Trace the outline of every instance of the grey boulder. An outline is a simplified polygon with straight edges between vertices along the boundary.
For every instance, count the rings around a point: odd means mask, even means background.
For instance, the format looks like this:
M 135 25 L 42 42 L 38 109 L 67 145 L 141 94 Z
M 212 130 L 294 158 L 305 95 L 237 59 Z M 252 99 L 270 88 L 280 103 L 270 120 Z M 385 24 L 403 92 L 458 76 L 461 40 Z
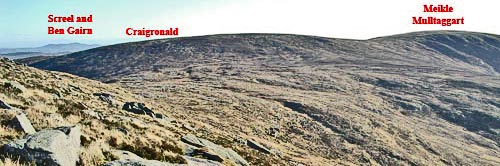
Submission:
M 20 159 L 23 161 L 35 163 L 37 165 L 60 166 L 71 166 L 76 165 L 79 159 L 80 147 L 80 135 L 81 137 L 80 127 L 76 126 L 69 127 L 61 127 L 42 130 L 33 134 L 28 135 L 24 138 L 4 145 L 3 150 L 7 154 Z

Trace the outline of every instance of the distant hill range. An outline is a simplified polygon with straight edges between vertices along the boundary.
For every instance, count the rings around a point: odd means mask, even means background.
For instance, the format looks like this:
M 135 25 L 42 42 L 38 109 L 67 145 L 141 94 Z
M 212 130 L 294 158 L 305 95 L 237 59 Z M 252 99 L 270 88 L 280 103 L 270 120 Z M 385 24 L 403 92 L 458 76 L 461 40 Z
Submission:
M 0 54 L 18 53 L 21 52 L 32 52 L 51 53 L 72 52 L 76 52 L 80 51 L 94 48 L 99 47 L 99 45 L 93 44 L 72 43 L 67 43 L 69 44 L 50 44 L 43 46 L 39 47 L 23 48 L 0 48 Z
M 311 36 L 280 34 L 230 34 L 154 40 L 126 43 L 101 47 L 54 58 L 31 65 L 39 68 L 66 72 L 90 78 L 103 80 L 109 77 L 168 67 L 186 67 L 194 63 L 237 62 L 244 60 L 257 66 L 266 65 L 310 65 L 314 66 L 350 64 L 354 65 L 389 68 L 424 66 L 428 68 L 442 68 L 449 71 L 464 71 L 483 74 L 494 75 L 500 72 L 500 59 L 498 55 L 500 44 L 500 37 L 496 35 L 471 32 L 449 31 L 431 31 L 427 32 L 419 32 L 383 37 L 366 40 L 358 40 L 340 39 Z
M 91 44 L 73 43 L 69 43 L 67 44 L 50 44 L 43 46 L 39 47 L 23 48 L 0 48 L 0 57 L 6 57 L 12 59 L 17 59 L 30 57 L 41 56 L 45 57 L 62 55 L 66 54 L 85 50 L 95 48 L 100 46 L 101 45 Z

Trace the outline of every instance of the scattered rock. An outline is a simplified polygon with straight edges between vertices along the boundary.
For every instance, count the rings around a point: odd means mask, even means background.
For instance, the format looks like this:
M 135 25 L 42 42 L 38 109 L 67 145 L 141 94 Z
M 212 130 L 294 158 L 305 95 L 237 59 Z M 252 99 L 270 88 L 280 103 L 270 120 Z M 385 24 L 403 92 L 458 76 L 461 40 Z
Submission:
M 170 118 L 164 115 L 159 113 L 155 113 L 155 118 L 165 121 L 171 123 L 175 121 L 175 119 Z
M 190 131 L 195 131 L 197 130 L 190 125 L 186 124 L 182 124 L 181 128 L 182 127 L 184 129 L 186 129 Z
M 209 141 L 204 139 L 198 138 L 195 136 L 191 134 L 189 134 L 182 137 L 181 140 L 182 141 L 190 145 L 200 148 L 210 146 L 219 146 Z
M 110 105 L 114 105 L 114 99 L 113 101 L 114 96 L 110 94 L 106 93 L 95 93 L 92 95 L 99 97 L 99 99 L 109 104 Z
M 198 138 L 193 135 L 189 134 L 182 137 L 181 141 L 187 144 L 186 154 L 191 156 L 194 155 L 201 155 L 206 158 L 210 160 L 218 161 L 223 162 L 227 160 L 231 161 L 238 165 L 249 165 L 247 161 L 242 157 L 231 149 L 225 148 L 221 146 L 204 139 Z
M 70 83 L 69 87 L 70 91 L 83 92 L 81 88 L 75 85 L 71 85 Z
M 102 165 L 111 166 L 118 165 L 122 166 L 123 165 L 143 165 L 147 166 L 152 165 L 181 165 L 179 164 L 174 164 L 152 160 L 147 160 L 142 158 L 131 152 L 122 150 L 113 150 L 109 152 L 118 159 L 116 160 Z M 221 164 L 217 162 L 204 159 L 186 156 L 184 156 L 184 158 L 189 166 L 220 166 Z
M 242 145 L 246 145 L 247 144 L 247 140 L 243 138 L 239 137 L 238 137 L 234 139 L 234 141 Z
M 128 151 L 118 150 L 111 150 L 110 153 L 112 155 L 118 160 L 124 160 L 131 159 L 142 160 L 144 159 L 140 157 L 133 153 Z
M 224 162 L 225 159 L 213 151 L 211 151 L 205 148 L 195 148 L 190 150 L 192 152 L 188 154 L 192 156 L 200 156 L 209 160 L 220 162 Z
M 55 79 L 60 80 L 61 80 L 63 79 L 59 76 L 55 74 L 53 75 Z
M 279 136 L 280 129 L 278 128 L 280 127 L 271 127 L 269 128 L 267 134 L 268 132 L 268 135 L 275 137 Z
M 130 112 L 137 114 L 148 115 L 152 117 L 155 117 L 155 113 L 150 109 L 147 107 L 146 107 L 144 103 L 130 102 L 126 102 L 122 108 L 122 109 L 127 111 Z
M 59 98 L 59 99 L 64 97 L 63 93 L 57 90 L 56 90 L 53 95 L 57 98 Z
M 33 162 L 37 165 L 52 165 L 69 166 L 76 165 L 79 159 L 80 143 L 80 127 L 76 126 L 71 127 L 62 127 L 42 130 L 33 134 L 29 135 L 22 139 L 6 144 L 3 148 L 5 153 L 27 162 Z
M 168 118 L 162 114 L 158 113 L 155 113 L 155 117 L 159 119 L 163 119 Z
M 9 125 L 11 127 L 24 132 L 24 133 L 31 134 L 35 133 L 36 131 L 33 127 L 31 123 L 24 113 L 18 113 L 11 121 Z
M 271 154 L 271 151 L 264 146 L 260 144 L 257 142 L 251 140 L 247 140 L 247 146 L 248 146 L 259 151 L 267 154 Z
M 3 109 L 12 109 L 12 107 L 6 103 L 4 101 L 0 100 L 0 108 Z
M 121 132 L 126 135 L 130 134 L 128 133 L 130 132 L 126 129 L 119 127 L 117 128 L 116 129 L 116 130 Z

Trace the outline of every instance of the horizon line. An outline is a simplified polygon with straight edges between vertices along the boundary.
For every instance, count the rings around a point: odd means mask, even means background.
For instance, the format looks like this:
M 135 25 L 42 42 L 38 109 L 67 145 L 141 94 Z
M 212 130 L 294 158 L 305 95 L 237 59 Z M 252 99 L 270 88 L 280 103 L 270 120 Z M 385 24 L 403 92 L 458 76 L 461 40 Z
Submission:
M 500 34 L 497 34 L 486 32 L 470 31 L 464 30 L 424 30 L 420 31 L 413 31 L 380 36 L 364 39 L 347 38 L 335 37 L 322 36 L 314 35 L 301 34 L 285 33 L 276 33 L 266 32 L 258 33 L 260 32 L 238 33 L 219 33 L 199 35 L 185 36 L 168 37 L 162 38 L 158 38 L 139 40 L 134 41 L 116 42 L 117 43 L 112 42 L 107 44 L 97 44 L 97 42 L 89 43 L 88 41 L 84 42 L 75 41 L 64 43 L 50 43 L 44 44 L 40 46 L 30 47 L 4 47 L 0 48 L 1 49 L 15 49 L 34 48 L 43 47 L 49 45 L 77 44 L 94 45 L 98 45 L 98 47 L 108 46 L 128 43 L 143 42 L 148 41 L 159 40 L 178 39 L 182 38 L 205 37 L 211 36 L 234 35 L 286 35 L 303 36 L 323 38 L 331 39 L 352 40 L 363 41 L 376 39 L 389 37 L 417 33 L 421 33 L 444 32 L 454 32 L 475 33 L 499 36 Z M 132 39 L 131 37 L 127 39 Z M 120 40 L 119 38 L 115 40 Z M 126 38 L 121 38 L 124 39 Z

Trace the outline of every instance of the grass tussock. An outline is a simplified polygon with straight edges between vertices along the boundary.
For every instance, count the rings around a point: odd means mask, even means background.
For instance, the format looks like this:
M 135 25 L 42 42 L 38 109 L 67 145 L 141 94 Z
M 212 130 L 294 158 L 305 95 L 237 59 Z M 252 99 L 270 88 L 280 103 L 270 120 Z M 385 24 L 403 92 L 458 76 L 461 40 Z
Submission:
M 100 165 L 106 162 L 111 160 L 108 159 L 103 151 L 108 151 L 106 150 L 110 148 L 107 144 L 100 142 L 91 142 L 91 143 L 85 146 L 83 146 L 81 151 L 80 158 L 80 165 L 83 166 L 91 166 Z
M 22 165 L 19 160 L 15 160 L 8 158 L 4 158 L 6 159 L 0 159 L 0 166 L 22 166 Z

